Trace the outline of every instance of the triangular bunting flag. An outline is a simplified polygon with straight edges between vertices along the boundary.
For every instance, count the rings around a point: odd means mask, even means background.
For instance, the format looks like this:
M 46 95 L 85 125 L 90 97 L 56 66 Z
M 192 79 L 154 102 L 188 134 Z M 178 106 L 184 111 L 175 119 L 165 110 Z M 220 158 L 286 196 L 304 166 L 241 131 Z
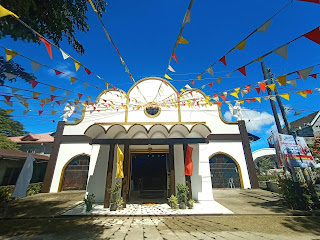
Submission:
M 261 97 L 257 97 L 255 98 L 260 104 L 261 102 Z
M 307 2 L 316 3 L 320 4 L 320 0 L 300 0 L 298 1 L 303 1 Z
M 212 90 L 213 82 L 211 82 L 209 83 L 208 84 Z
M 51 115 L 53 115 L 58 111 L 51 111 Z
M 182 22 L 189 23 L 191 22 L 191 13 L 189 9 L 186 11 L 186 13 L 184 19 L 184 21 Z
M 7 100 L 5 101 L 10 101 L 10 100 L 12 96 L 3 95 L 5 96 L 3 97 Z
M 38 111 L 39 117 L 43 112 L 43 110 L 39 110 L 41 111 Z
M 296 79 L 291 80 L 287 81 L 287 83 L 295 87 L 297 87 Z
M 79 101 L 83 95 L 84 94 L 78 93 Z
M 284 75 L 277 77 L 276 80 L 279 84 L 279 85 L 283 85 L 286 86 L 286 84 L 287 76 L 285 75 Z
M 19 76 L 11 73 L 3 72 L 4 75 L 10 80 L 15 78 Z
M 183 44 L 189 44 L 189 41 L 184 38 L 181 36 L 179 36 L 178 41 L 178 43 Z
M 31 65 L 34 73 L 35 72 L 42 66 L 40 63 L 39 63 L 32 60 L 31 61 Z
M 261 90 L 260 88 L 259 88 L 255 88 L 255 90 L 256 90 L 259 95 Z
M 50 92 L 53 93 L 57 88 L 58 87 L 52 86 L 50 86 Z
M 86 82 L 83 82 L 84 83 L 84 87 L 85 89 L 90 85 Z
M 240 87 L 236 88 L 233 90 L 238 93 L 239 93 L 240 89 Z
M 192 80 L 191 82 L 194 87 L 195 81 L 196 80 Z
M 176 56 L 174 52 L 172 54 L 172 58 L 178 63 L 179 63 Z
M 224 56 L 218 61 L 222 62 L 226 67 L 227 65 L 226 60 L 226 56 Z
M 69 55 L 65 53 L 62 49 L 58 49 L 60 50 L 64 60 L 65 60 L 70 57 L 69 56 Z
M 173 79 L 166 74 L 163 76 L 167 79 L 171 80 Z
M 248 90 L 249 93 L 251 90 L 251 85 L 246 85 L 246 89 Z
M 244 65 L 243 67 L 236 69 L 243 74 L 244 76 L 248 76 L 246 74 L 246 69 Z
M 54 101 L 59 105 L 60 105 L 60 101 Z
M 259 57 L 253 61 L 261 61 L 264 57 L 265 56 L 260 56 L 262 57 Z
M 305 89 L 306 93 L 311 94 L 312 94 L 312 90 L 306 90 Z
M 276 101 L 276 97 L 274 96 L 270 96 L 270 99 L 275 102 Z
M 265 33 L 271 24 L 271 19 L 269 20 L 262 25 L 258 28 L 257 29 L 256 31 L 260 32 Z
M 81 63 L 75 60 L 74 59 L 75 68 L 77 72 L 78 70 L 81 65 Z
M 38 97 L 41 93 L 35 92 L 33 92 L 33 99 L 37 99 Z
M 233 72 L 233 71 L 227 74 L 225 75 L 228 77 L 230 77 Z
M 11 89 L 12 93 L 13 94 L 20 90 L 20 89 L 12 87 Z
M 301 91 L 297 92 L 297 93 L 305 98 L 307 97 L 307 95 L 306 91 Z
M 44 43 L 48 53 L 51 59 L 53 58 L 52 55 L 51 45 L 47 40 L 43 38 L 38 35 L 38 38 Z
M 57 96 L 51 95 L 50 96 L 51 101 L 55 101 L 54 100 L 56 97 Z
M 294 116 L 302 115 L 301 114 L 301 113 L 296 111 L 295 110 Z
M 62 72 L 58 70 L 54 69 L 56 75 L 62 74 Z
M 248 90 L 246 89 L 242 89 L 240 90 L 242 98 L 245 94 L 248 94 Z
M 30 82 L 32 86 L 32 88 L 35 88 L 39 82 L 35 80 L 30 80 Z
M 303 69 L 298 71 L 299 76 L 304 80 L 305 80 L 307 79 L 309 75 L 312 71 L 314 67 L 308 67 L 310 68 Z
M 89 69 L 85 68 L 85 72 L 89 75 L 92 73 Z
M 74 77 L 70 77 L 71 84 L 73 84 L 77 79 Z
M 288 58 L 287 45 L 284 45 L 280 47 L 273 51 L 273 52 L 286 59 Z
M 175 71 L 171 66 L 170 64 L 168 67 L 168 70 L 172 71 L 170 72 L 175 72 Z
M 109 83 L 108 82 L 104 82 L 106 83 L 106 89 L 109 89 Z
M 240 100 L 238 101 L 239 103 L 244 105 L 244 100 Z
M 271 89 L 273 91 L 275 91 L 275 84 L 270 84 L 266 86 Z M 289 83 L 289 82 L 288 81 L 288 83 Z
M 197 79 L 201 81 L 202 77 L 202 74 L 201 74 L 197 76 Z
M 40 105 L 43 109 L 44 107 L 44 103 L 41 103 Z
M 285 93 L 283 94 L 279 94 L 279 96 L 280 96 L 287 100 L 291 100 L 290 99 L 289 93 Z
M 235 98 L 239 98 L 238 95 L 238 93 L 237 92 L 233 92 L 229 94 L 235 97 Z
M 14 57 L 18 55 L 18 53 L 10 49 L 5 49 L 5 52 L 7 61 L 9 61 Z
M 320 44 L 320 34 L 319 27 L 316 28 L 309 32 L 303 35 L 304 37 L 308 38 L 308 39 L 313 41 L 319 44 Z
M 216 102 L 217 106 L 218 104 L 220 108 L 222 106 L 222 102 Z
M 224 95 L 220 95 L 220 96 L 225 103 L 226 97 L 225 95 Z
M 246 40 L 244 40 L 238 44 L 235 48 L 236 49 L 243 50 L 246 44 Z
M 214 73 L 212 67 L 210 67 L 206 70 L 210 75 L 214 76 Z
M 14 111 L 15 110 L 6 110 L 6 115 L 8 115 Z M 0 4 L 0 6 L 1 6 L 1 5 Z
M 65 95 L 68 96 L 71 92 L 72 91 L 66 90 L 65 91 Z
M 221 81 L 222 77 L 218 78 L 216 80 L 219 84 Z
M 311 74 L 310 76 L 314 78 L 315 79 L 317 79 L 317 74 Z
M 11 107 L 13 106 L 13 102 L 11 101 L 4 101 L 4 103 L 5 103 Z
M 10 15 L 16 18 L 19 18 L 17 15 L 5 8 L 1 5 L 0 6 L 0 18 L 3 17 Z
M 24 110 L 23 113 L 24 116 L 26 114 L 31 111 L 29 110 Z
M 266 86 L 266 82 L 262 82 L 264 83 L 260 83 L 259 86 L 263 92 L 265 92 Z
M 29 107 L 29 105 L 26 101 L 25 103 L 21 103 L 22 105 L 28 109 Z

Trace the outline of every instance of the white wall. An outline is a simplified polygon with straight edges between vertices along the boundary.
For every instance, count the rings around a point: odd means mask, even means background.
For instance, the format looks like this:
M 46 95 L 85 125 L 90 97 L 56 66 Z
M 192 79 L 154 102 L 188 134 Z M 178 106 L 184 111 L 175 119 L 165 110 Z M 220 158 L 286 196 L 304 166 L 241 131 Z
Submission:
M 61 175 L 62 170 L 64 166 L 69 160 L 75 156 L 80 154 L 84 154 L 91 155 L 91 152 L 92 146 L 87 143 L 80 143 L 76 144 L 70 143 L 62 143 L 60 146 L 59 154 L 58 155 L 54 173 L 50 189 L 50 192 L 58 192 L 58 191 Z

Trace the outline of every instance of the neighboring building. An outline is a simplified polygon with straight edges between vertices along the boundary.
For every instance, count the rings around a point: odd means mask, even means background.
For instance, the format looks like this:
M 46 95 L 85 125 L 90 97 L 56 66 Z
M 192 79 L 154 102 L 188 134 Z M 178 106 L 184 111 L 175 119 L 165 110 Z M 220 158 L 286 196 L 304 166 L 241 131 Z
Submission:
M 26 159 L 29 153 L 14 150 L 0 149 L 0 186 L 15 185 L 18 177 Z M 31 179 L 30 183 L 43 182 L 44 177 L 49 158 L 48 156 L 41 155 L 35 154 L 31 154 L 35 159 L 32 179 Z
M 168 80 L 155 77 L 142 79 L 134 84 L 127 93 L 119 89 L 107 89 L 99 95 L 95 104 L 90 104 L 86 107 L 81 119 L 75 123 L 59 122 L 56 133 L 54 145 L 48 166 L 42 190 L 44 192 L 57 192 L 72 189 L 85 189 L 90 193 L 94 193 L 96 202 L 104 202 L 106 208 L 110 202 L 110 187 L 117 181 L 122 182 L 122 195 L 125 203 L 134 196 L 138 196 L 142 200 L 149 201 L 154 196 L 165 198 L 176 193 L 176 187 L 178 183 L 188 185 L 192 194 L 192 198 L 198 201 L 213 201 L 212 187 L 258 188 L 258 183 L 255 168 L 252 158 L 249 139 L 244 121 L 230 122 L 223 119 L 219 105 L 208 101 L 207 97 L 200 89 L 189 89 L 180 94 Z M 191 177 L 184 175 L 184 163 L 187 152 L 188 146 L 192 147 L 193 173 Z M 117 159 L 117 145 L 124 154 L 123 170 L 124 174 L 124 179 L 116 179 Z M 258 138 L 250 135 L 251 141 Z
M 24 152 L 38 154 L 47 155 L 45 156 L 50 156 L 54 140 L 54 133 L 52 132 L 47 132 L 49 133 L 33 134 L 30 133 L 24 136 L 10 137 L 7 138 L 14 142 L 15 142 L 21 146 L 20 150 Z

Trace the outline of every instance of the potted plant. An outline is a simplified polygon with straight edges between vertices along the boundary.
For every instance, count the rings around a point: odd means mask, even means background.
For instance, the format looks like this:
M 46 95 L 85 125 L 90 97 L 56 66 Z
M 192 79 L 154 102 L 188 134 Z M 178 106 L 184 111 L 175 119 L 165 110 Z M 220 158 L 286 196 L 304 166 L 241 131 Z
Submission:
M 86 207 L 86 212 L 88 212 L 92 210 L 92 206 L 94 202 L 95 204 L 95 199 L 94 201 L 95 195 L 92 193 L 88 195 L 84 200 Z
M 193 209 L 195 201 L 193 199 L 189 199 L 188 203 L 188 207 L 189 209 Z
M 171 195 L 169 199 L 168 197 L 169 206 L 173 209 L 177 209 L 178 207 L 178 200 L 176 196 L 172 195 Z
M 111 198 L 110 211 L 116 211 L 118 207 L 117 202 L 118 197 L 119 199 L 120 194 L 121 186 L 119 182 L 118 182 L 112 186 L 110 190 L 109 190 L 111 194 Z
M 186 209 L 187 198 L 188 192 L 189 194 L 189 190 L 188 186 L 183 185 L 181 184 L 177 184 L 177 196 L 179 204 L 179 208 L 182 209 Z
M 123 210 L 123 205 L 124 201 L 122 197 L 116 199 L 116 203 L 119 209 L 119 210 Z

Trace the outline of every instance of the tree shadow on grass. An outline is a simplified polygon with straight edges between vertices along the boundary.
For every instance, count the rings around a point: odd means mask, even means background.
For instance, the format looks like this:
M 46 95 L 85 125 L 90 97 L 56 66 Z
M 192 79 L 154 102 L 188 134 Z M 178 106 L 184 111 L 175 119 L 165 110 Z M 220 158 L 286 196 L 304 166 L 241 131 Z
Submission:
M 309 216 L 307 217 L 294 217 L 286 218 L 286 222 L 281 224 L 283 224 L 286 227 L 298 232 L 312 233 L 318 235 L 320 235 L 320 230 L 319 225 L 320 221 L 320 217 L 317 217 Z

